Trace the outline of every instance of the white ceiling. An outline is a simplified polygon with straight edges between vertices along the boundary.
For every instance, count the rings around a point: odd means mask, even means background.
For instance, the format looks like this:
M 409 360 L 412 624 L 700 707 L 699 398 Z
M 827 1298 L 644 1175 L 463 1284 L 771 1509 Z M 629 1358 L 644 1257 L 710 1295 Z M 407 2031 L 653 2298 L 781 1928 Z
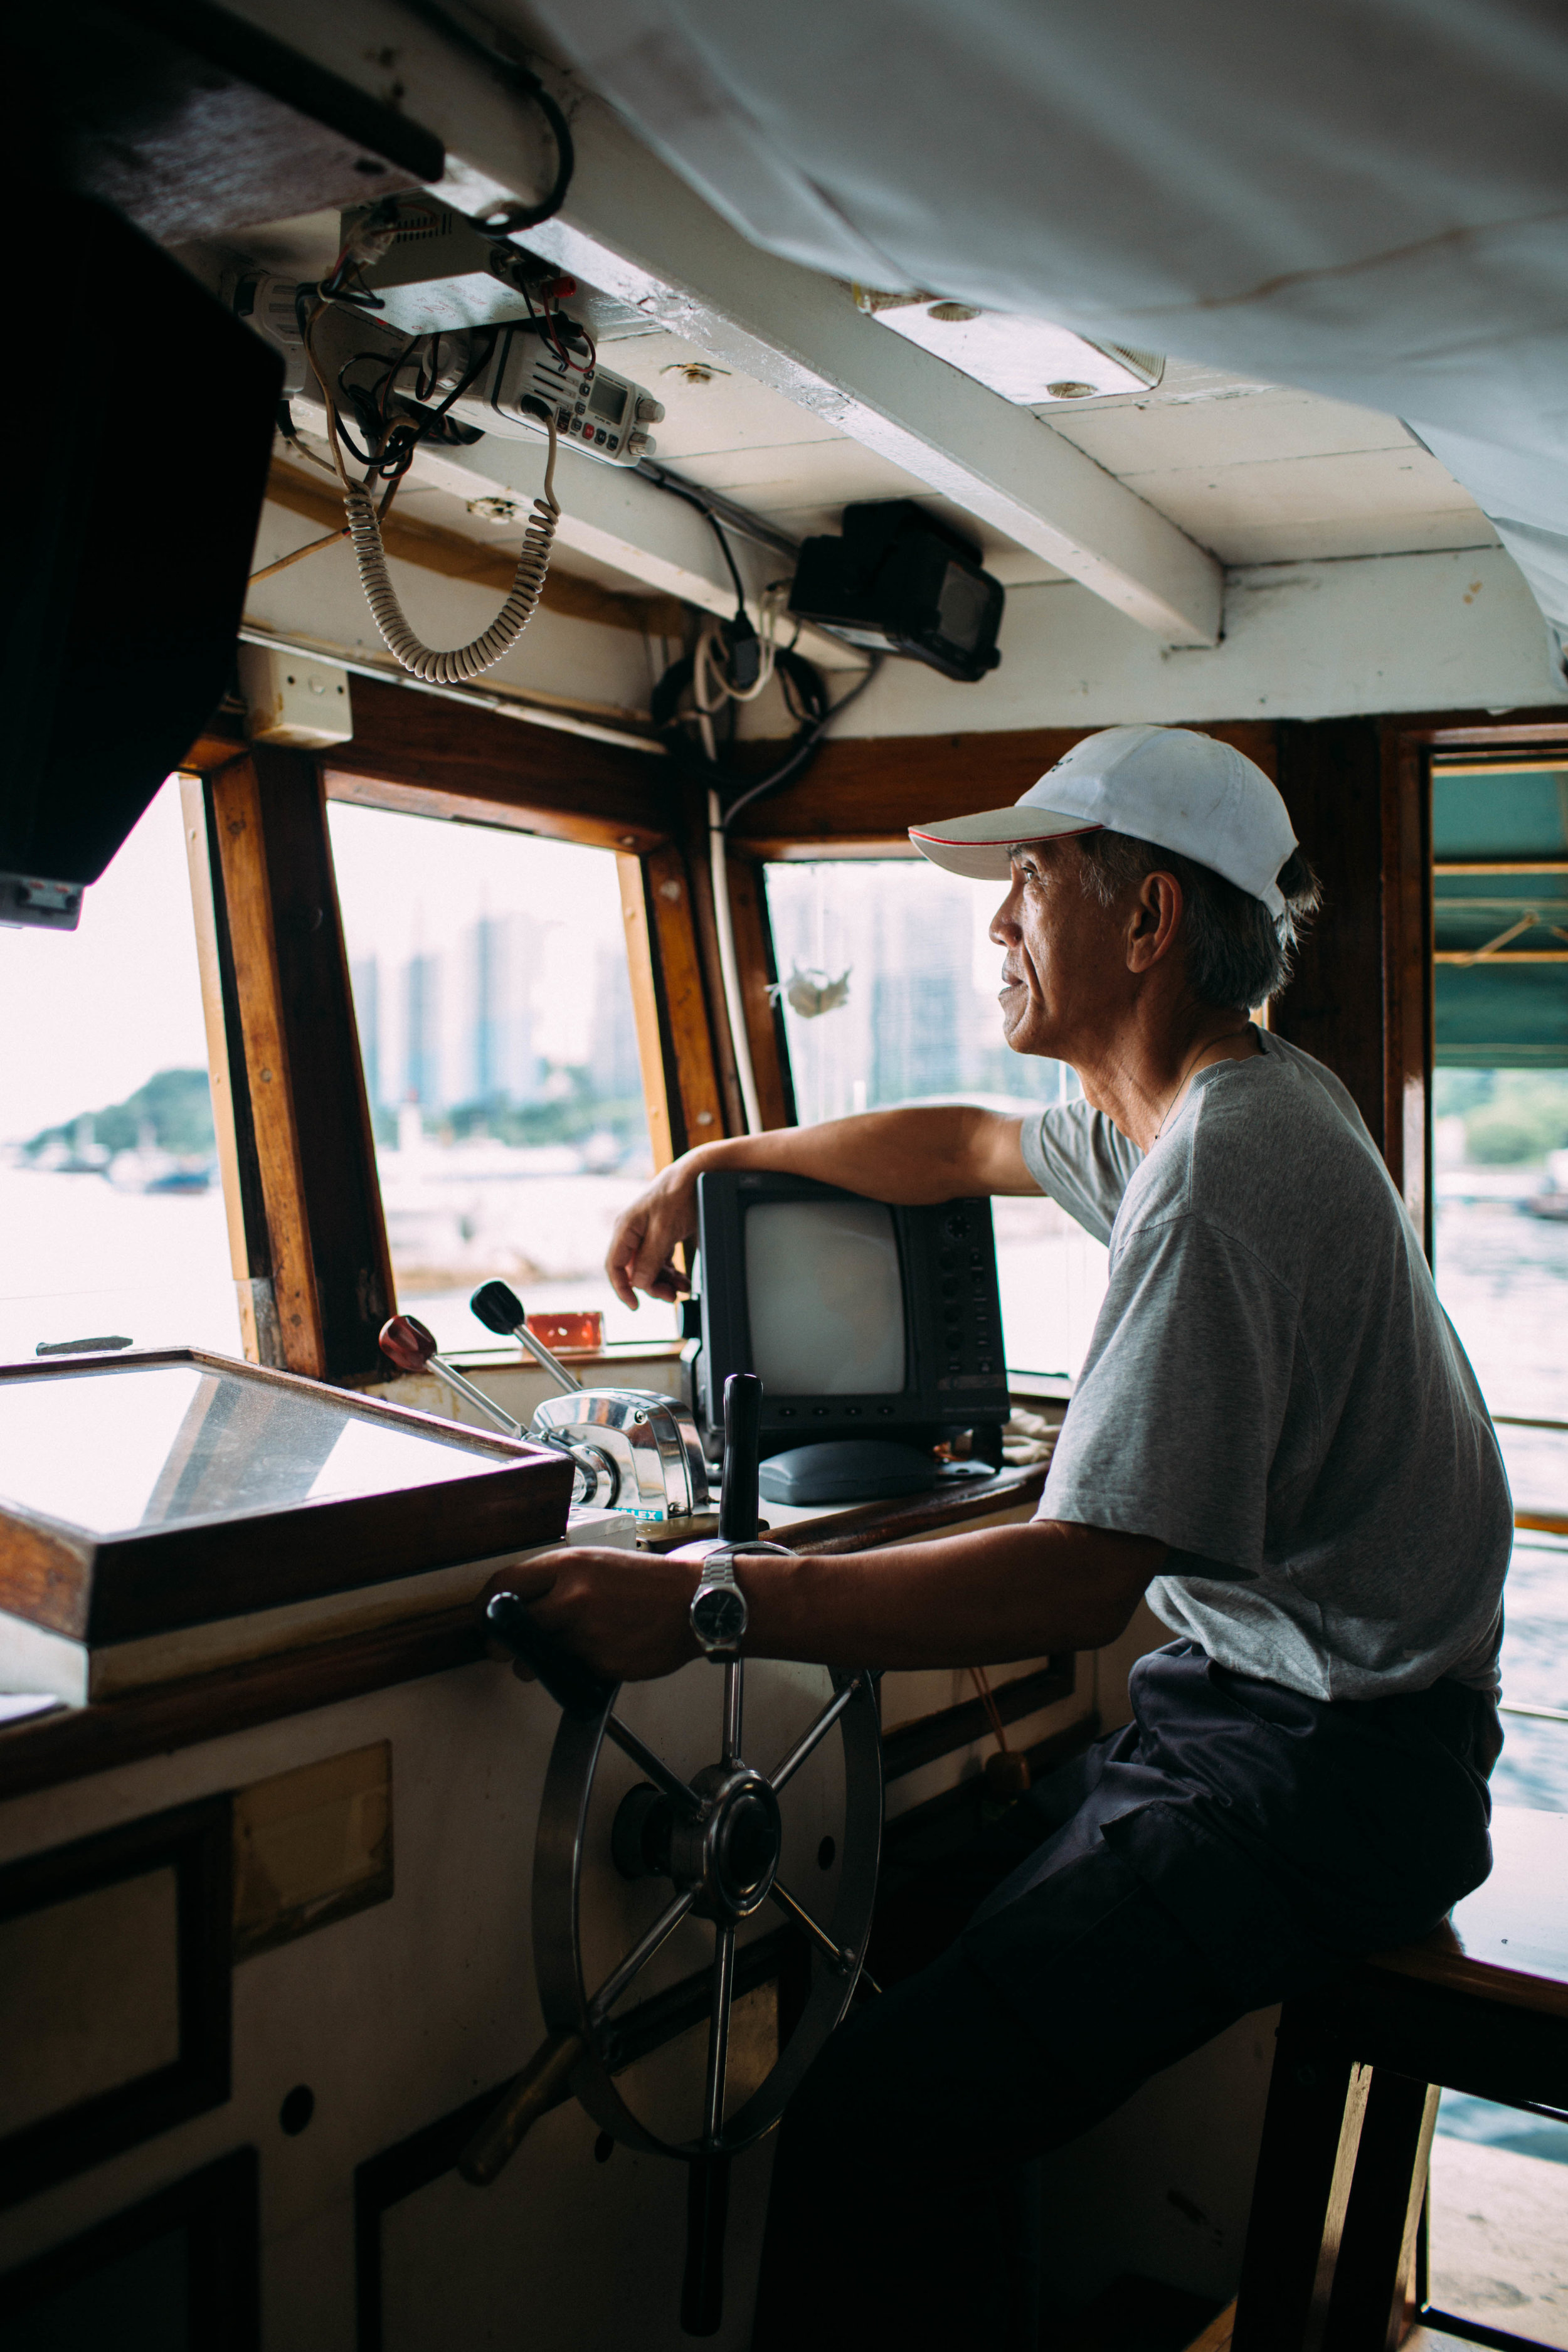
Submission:
M 1194 363 L 1172 361 L 1156 389 L 1050 405 L 1040 429 L 1059 433 L 1227 566 L 1239 567 L 1493 545 L 1497 536 L 1471 498 L 1396 420 L 1324 397 L 1237 379 Z M 914 497 L 979 542 L 988 564 L 1008 585 L 1059 580 L 1063 575 L 808 410 L 667 332 L 643 331 L 625 308 L 585 291 L 582 308 L 597 317 L 605 361 L 663 401 L 668 415 L 656 430 L 658 458 L 692 481 L 723 493 L 794 539 L 837 530 L 847 502 Z M 313 269 L 336 222 L 314 216 L 246 236 L 252 258 L 275 268 Z M 405 510 L 503 548 L 520 536 L 468 513 L 464 502 L 414 479 L 400 495 Z M 633 584 L 594 558 L 563 547 L 555 559 L 562 568 L 617 586 Z

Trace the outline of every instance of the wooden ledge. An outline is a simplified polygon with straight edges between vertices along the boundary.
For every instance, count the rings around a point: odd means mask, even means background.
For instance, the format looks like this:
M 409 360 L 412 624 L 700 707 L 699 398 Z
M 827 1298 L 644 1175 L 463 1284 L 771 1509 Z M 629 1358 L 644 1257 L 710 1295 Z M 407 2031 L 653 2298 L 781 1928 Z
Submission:
M 110 1701 L 24 1720 L 0 1731 L 0 1801 L 331 1705 L 374 1690 L 479 1663 L 487 1655 L 470 1601 L 420 1616 L 225 1667 Z M 927 1532 L 1033 1502 L 1044 1482 L 1043 1467 L 1010 1470 L 963 1489 L 829 1515 L 788 1532 L 814 1551 L 847 1551 Z

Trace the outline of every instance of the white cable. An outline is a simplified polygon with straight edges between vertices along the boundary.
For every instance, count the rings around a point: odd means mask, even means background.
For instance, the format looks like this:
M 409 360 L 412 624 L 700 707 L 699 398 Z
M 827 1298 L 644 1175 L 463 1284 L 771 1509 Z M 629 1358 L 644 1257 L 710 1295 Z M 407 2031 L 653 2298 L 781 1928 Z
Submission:
M 317 305 L 305 332 L 306 352 L 327 409 L 330 453 L 343 491 L 348 530 L 366 598 L 382 638 L 400 666 L 425 684 L 459 685 L 482 675 L 515 646 L 532 617 L 542 593 L 560 510 L 553 486 L 558 438 L 554 413 L 547 410 L 548 454 L 542 496 L 534 500 L 509 597 L 490 626 L 466 646 L 444 650 L 426 648 L 407 621 L 392 582 L 369 482 L 352 482 L 344 463 L 336 403 L 328 374 L 316 359 L 312 336 L 325 304 Z
M 749 1040 L 734 940 L 724 835 L 718 791 L 709 788 L 708 816 L 711 880 L 721 980 L 738 1080 L 749 1134 L 762 1133 L 763 1126 Z M 704 730 L 711 733 L 704 719 Z

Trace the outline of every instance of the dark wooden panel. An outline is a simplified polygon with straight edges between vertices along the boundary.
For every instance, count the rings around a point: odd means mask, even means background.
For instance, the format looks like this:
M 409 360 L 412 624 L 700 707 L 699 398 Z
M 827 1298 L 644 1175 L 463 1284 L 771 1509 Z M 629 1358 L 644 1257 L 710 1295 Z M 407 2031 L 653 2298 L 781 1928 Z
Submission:
M 230 1800 L 221 1794 L 28 1857 L 0 1871 L 0 1921 L 14 1920 L 132 1879 L 172 1867 L 176 1884 L 175 1946 L 177 2052 L 169 2063 L 26 2126 L 0 2141 L 0 2205 L 17 2202 L 226 2101 L 230 2092 L 230 1930 L 232 1851 Z
M 647 851 L 672 838 L 677 819 L 662 751 L 638 751 L 549 726 L 505 719 L 435 696 L 355 677 L 353 687 L 353 740 L 332 749 L 323 761 L 330 795 L 416 813 L 514 824 L 534 833 L 615 848 Z
M 1277 1034 L 1312 1055 L 1338 1076 L 1351 1092 L 1374 1140 L 1386 1151 L 1384 1061 L 1383 765 L 1377 724 L 1373 719 L 1282 723 L 1279 730 L 1279 783 L 1301 846 L 1321 877 L 1324 903 L 1297 956 L 1295 976 L 1273 1007 L 1271 1024 Z
M 741 814 L 734 830 L 736 844 L 770 856 L 786 843 L 904 841 L 910 824 L 1008 804 L 1093 729 L 1071 728 L 920 737 L 838 738 L 826 742 L 801 779 Z M 1215 721 L 1196 730 L 1234 744 L 1273 777 L 1275 771 L 1275 729 L 1271 722 Z

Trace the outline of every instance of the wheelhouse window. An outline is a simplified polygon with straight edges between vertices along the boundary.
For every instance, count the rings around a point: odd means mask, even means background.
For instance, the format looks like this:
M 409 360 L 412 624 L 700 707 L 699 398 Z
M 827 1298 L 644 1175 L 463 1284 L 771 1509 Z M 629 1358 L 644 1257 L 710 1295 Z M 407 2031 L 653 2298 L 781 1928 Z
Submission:
M 158 793 L 100 879 L 87 890 L 76 933 L 0 927 L 0 1354 L 10 1360 L 73 1341 L 119 1339 L 143 1345 L 196 1344 L 237 1355 L 239 1325 L 216 1153 L 201 986 L 179 783 L 172 778 Z
M 1001 892 L 948 876 L 918 858 L 781 860 L 767 867 L 767 891 L 797 1116 L 802 1125 L 900 1104 L 964 1100 L 1022 1117 L 1079 1097 L 1077 1077 L 1066 1065 L 1012 1053 L 1003 1040 L 997 1000 L 1002 954 L 987 935 Z M 1014 1371 L 1076 1376 L 1106 1286 L 1108 1253 L 1049 1200 L 998 1199 L 993 1202 L 1007 1363 Z
M 494 1345 L 467 1306 L 476 1286 L 497 1276 L 515 1288 L 530 1312 L 601 1311 L 606 1339 L 664 1339 L 675 1332 L 673 1310 L 646 1300 L 635 1317 L 616 1303 L 601 1269 L 615 1216 L 646 1182 L 651 1164 L 615 857 L 611 852 L 486 825 L 459 824 L 333 802 L 329 818 L 398 1304 L 426 1321 L 447 1349 Z

